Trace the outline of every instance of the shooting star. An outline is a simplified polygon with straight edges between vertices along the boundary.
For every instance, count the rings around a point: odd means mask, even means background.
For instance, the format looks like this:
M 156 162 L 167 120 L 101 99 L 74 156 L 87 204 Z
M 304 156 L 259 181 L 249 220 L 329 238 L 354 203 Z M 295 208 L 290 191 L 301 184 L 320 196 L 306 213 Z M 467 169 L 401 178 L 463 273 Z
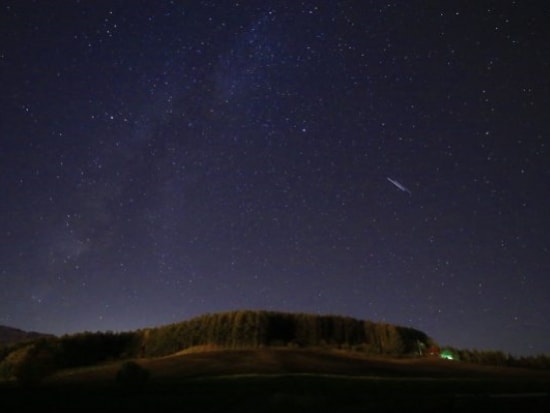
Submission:
M 399 182 L 388 177 L 387 176 L 387 180 L 399 189 L 404 192 L 410 193 L 408 194 L 412 196 L 412 192 L 406 187 Z

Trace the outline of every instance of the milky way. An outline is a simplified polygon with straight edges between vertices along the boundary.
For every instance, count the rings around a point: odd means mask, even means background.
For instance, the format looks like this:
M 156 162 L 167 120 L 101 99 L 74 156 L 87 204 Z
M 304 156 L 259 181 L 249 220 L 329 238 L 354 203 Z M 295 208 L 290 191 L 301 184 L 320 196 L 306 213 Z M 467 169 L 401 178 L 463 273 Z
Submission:
M 531 354 L 550 351 L 550 277 L 550 189 L 549 122 L 550 66 L 548 7 L 545 1 L 516 2 L 342 1 L 192 1 L 69 1 L 52 4 L 5 0 L 0 11 L 0 236 L 0 324 L 57 334 L 88 330 L 128 330 L 178 321 L 204 313 L 237 309 L 262 309 L 344 315 L 420 328 L 441 344 Z

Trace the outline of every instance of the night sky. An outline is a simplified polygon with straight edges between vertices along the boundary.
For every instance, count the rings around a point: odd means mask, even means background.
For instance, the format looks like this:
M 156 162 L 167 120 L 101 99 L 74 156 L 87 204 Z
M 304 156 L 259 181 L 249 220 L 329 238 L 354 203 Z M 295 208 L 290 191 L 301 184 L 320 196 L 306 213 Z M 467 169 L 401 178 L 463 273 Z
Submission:
M 341 315 L 420 328 L 440 343 L 463 348 L 494 349 L 525 355 L 550 351 L 550 7 L 548 1 L 294 1 L 143 1 L 1 1 L 0 19 L 0 324 L 55 334 L 104 330 L 125 331 L 184 320 L 201 314 L 239 309 L 257 309 Z

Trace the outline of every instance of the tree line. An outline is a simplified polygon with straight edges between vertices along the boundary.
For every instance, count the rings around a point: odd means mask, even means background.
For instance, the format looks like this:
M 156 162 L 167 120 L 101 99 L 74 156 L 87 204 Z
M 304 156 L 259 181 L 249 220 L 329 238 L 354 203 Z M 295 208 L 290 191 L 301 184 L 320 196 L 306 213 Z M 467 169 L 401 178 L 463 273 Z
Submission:
M 241 348 L 279 346 L 314 347 L 331 347 L 352 349 L 372 354 L 402 355 L 417 352 L 419 343 L 427 344 L 432 341 L 426 334 L 415 329 L 339 316 L 259 311 L 236 311 L 223 313 L 208 314 L 186 321 L 156 328 L 139 331 L 142 356 L 160 356 L 170 354 L 191 347 L 203 345 L 212 345 L 224 348 Z
M 401 355 L 417 352 L 418 342 L 427 343 L 431 341 L 426 334 L 415 329 L 345 317 L 260 311 L 235 311 L 204 315 L 186 321 L 153 328 L 121 333 L 105 332 L 86 332 L 58 337 L 50 337 L 0 348 L 0 378 L 16 377 L 22 381 L 33 381 L 36 377 L 46 375 L 55 370 L 92 365 L 108 361 L 145 357 L 155 357 L 167 355 L 193 347 L 209 345 L 228 349 L 268 347 L 272 346 L 341 348 L 373 354 Z
M 235 311 L 222 313 L 207 314 L 185 321 L 158 327 L 122 333 L 104 332 L 87 332 L 59 337 L 48 337 L 29 342 L 0 346 L 0 379 L 15 378 L 20 381 L 30 383 L 57 370 L 92 365 L 110 361 L 163 356 L 198 346 L 212 346 L 229 349 L 272 347 L 314 347 L 346 349 L 373 355 L 389 355 L 394 356 L 421 355 L 426 348 L 437 346 L 435 342 L 423 332 L 411 328 L 339 316 L 259 311 Z M 517 358 L 503 352 L 456 349 L 447 346 L 461 361 L 486 365 L 550 369 L 550 355 L 543 355 Z
M 530 356 L 516 356 L 502 351 L 496 350 L 457 349 L 453 347 L 446 347 L 446 349 L 450 350 L 457 356 L 457 360 L 481 365 L 501 367 L 511 367 L 535 369 L 550 369 L 550 354 L 548 355 L 542 354 Z

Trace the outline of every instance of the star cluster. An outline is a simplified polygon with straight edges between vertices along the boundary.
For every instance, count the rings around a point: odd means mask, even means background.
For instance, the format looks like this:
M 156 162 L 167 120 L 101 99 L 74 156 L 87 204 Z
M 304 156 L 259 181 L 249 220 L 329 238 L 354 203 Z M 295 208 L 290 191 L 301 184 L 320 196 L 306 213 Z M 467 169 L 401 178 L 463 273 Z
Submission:
M 411 326 L 423 330 L 442 344 L 527 354 L 549 351 L 550 271 L 550 158 L 549 153 L 550 63 L 548 7 L 544 1 L 455 2 L 403 1 L 135 1 L 2 2 L 0 13 L 0 213 L 0 324 L 59 334 L 88 330 L 128 330 L 182 320 L 202 313 L 248 308 L 344 315 Z

